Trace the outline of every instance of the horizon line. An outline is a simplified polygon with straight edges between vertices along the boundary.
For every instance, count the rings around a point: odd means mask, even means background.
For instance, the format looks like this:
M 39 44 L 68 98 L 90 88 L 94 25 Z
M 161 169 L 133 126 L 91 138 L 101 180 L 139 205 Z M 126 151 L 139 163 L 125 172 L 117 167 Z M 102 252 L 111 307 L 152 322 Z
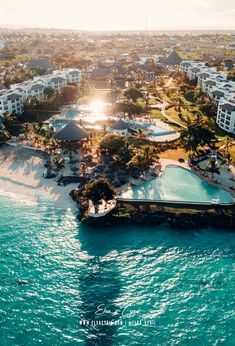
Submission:
M 150 28 L 146 30 L 140 29 L 142 28 L 136 29 L 98 29 L 100 30 L 92 29 L 87 29 L 69 28 L 65 28 L 49 26 L 32 25 L 14 24 L 1 24 L 0 22 L 0 29 L 25 29 L 56 30 L 62 30 L 86 32 L 137 32 L 141 32 L 148 31 L 146 32 L 165 31 L 203 31 L 207 30 L 214 31 L 220 30 L 218 31 L 235 31 L 235 27 L 174 27 Z

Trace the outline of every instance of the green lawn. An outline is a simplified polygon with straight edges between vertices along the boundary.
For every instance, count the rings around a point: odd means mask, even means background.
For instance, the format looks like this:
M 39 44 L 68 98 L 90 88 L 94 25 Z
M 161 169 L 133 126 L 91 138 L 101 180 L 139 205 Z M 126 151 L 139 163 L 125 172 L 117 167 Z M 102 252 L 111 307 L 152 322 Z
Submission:
M 235 164 L 235 145 L 234 145 L 229 148 L 229 152 L 231 155 L 233 160 L 233 164 Z
M 181 110 L 182 118 L 179 117 L 180 112 L 175 108 L 177 107 L 172 107 L 166 110 L 166 114 L 171 117 L 172 120 L 176 121 L 185 126 L 187 124 L 188 120 L 192 120 L 191 121 L 195 120 L 195 118 L 192 113 L 191 113 L 187 110 L 183 108 L 181 108 Z
M 155 119 L 161 119 L 161 120 L 165 118 L 163 116 L 160 111 L 161 110 L 155 109 L 151 110 L 150 109 L 149 114 L 150 116 Z
M 160 158 L 164 159 L 177 160 L 180 158 L 182 158 L 186 161 L 188 160 L 189 154 L 190 153 L 184 152 L 186 151 L 182 148 L 179 148 L 175 150 L 169 149 L 171 150 L 167 150 L 159 155 L 160 157 Z

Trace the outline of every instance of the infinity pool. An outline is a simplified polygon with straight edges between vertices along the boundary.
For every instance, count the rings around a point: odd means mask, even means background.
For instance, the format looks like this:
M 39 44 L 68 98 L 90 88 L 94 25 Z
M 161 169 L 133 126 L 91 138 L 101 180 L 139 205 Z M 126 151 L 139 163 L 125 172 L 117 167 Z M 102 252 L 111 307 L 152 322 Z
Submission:
M 206 183 L 203 181 L 192 172 L 184 168 L 172 165 L 167 167 L 163 175 L 160 177 L 136 187 L 121 194 L 120 199 L 148 200 L 177 201 L 202 203 L 233 204 L 233 198 L 231 194 L 224 190 Z

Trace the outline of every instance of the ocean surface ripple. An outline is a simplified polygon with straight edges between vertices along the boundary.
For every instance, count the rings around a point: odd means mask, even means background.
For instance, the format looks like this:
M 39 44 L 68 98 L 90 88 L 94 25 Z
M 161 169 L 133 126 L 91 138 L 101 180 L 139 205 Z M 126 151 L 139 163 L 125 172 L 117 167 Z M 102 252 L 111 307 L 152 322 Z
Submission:
M 80 224 L 76 218 L 76 212 L 69 209 L 56 209 L 49 203 L 44 202 L 38 205 L 22 204 L 1 196 L 0 202 L 0 346 L 23 345 L 98 345 L 129 346 L 142 345 L 146 346 L 169 345 L 235 345 L 234 328 L 235 291 L 234 284 L 234 265 L 235 243 L 234 233 L 217 229 L 184 230 L 161 227 L 134 226 L 99 229 L 91 229 Z

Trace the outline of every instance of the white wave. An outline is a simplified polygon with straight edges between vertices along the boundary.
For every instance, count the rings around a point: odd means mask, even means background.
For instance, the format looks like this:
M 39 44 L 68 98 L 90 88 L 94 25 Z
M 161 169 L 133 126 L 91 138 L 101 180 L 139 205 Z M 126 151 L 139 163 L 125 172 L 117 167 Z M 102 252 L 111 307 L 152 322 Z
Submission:
M 11 192 L 13 191 L 0 190 L 0 196 L 13 200 L 14 200 L 23 204 L 32 205 L 37 205 L 38 203 L 29 196 L 22 194 Z

